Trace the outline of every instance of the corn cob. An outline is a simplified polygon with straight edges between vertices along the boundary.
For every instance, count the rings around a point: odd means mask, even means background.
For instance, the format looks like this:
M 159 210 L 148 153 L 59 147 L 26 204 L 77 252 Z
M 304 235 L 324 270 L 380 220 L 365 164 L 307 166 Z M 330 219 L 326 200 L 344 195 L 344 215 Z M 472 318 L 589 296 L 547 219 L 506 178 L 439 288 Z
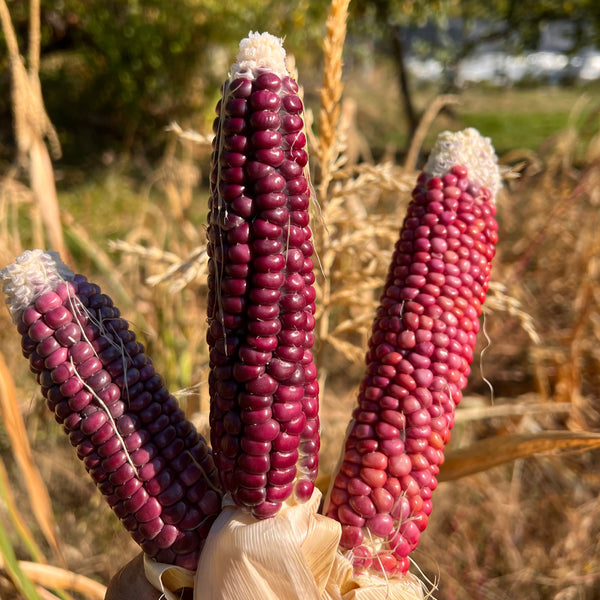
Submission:
M 409 566 L 408 554 L 415 549 L 432 509 L 431 497 L 453 424 L 455 406 L 460 402 L 472 361 L 482 304 L 488 287 L 497 234 L 494 198 L 501 182 L 492 145 L 473 128 L 457 133 L 441 134 L 422 173 L 418 178 L 393 256 L 374 323 L 366 357 L 366 368 L 340 466 L 329 494 L 326 514 L 342 523 L 341 547 L 353 560 L 355 571 L 371 569 L 391 575 L 405 573 Z
M 213 460 L 205 441 L 187 419 L 155 370 L 151 361 L 109 297 L 83 276 L 71 272 L 54 252 L 26 251 L 0 273 L 7 303 L 22 339 L 22 350 L 36 376 L 48 406 L 64 430 L 99 490 L 134 539 L 147 555 L 160 561 L 194 570 L 207 534 L 221 507 L 221 494 Z
M 247 507 L 258 518 L 274 516 L 290 496 L 304 502 L 311 496 L 317 471 L 319 443 L 318 387 L 312 353 L 315 299 L 311 235 L 308 222 L 309 187 L 305 173 L 307 163 L 301 101 L 296 83 L 285 68 L 285 52 L 279 39 L 269 34 L 252 33 L 240 43 L 239 57 L 223 87 L 215 118 L 208 224 L 209 285 L 207 342 L 210 350 L 211 444 L 223 487 L 239 506 Z

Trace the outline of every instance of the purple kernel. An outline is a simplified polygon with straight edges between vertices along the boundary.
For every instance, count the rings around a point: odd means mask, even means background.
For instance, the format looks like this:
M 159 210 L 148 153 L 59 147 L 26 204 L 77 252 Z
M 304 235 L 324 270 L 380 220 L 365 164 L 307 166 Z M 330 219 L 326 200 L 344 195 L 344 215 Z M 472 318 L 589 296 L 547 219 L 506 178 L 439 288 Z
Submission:
M 338 507 L 337 512 L 339 521 L 343 525 L 350 525 L 354 527 L 363 527 L 365 523 L 365 519 L 359 515 L 351 508 L 349 504 L 343 504 Z
M 174 525 L 168 524 L 167 525 L 165 521 L 165 525 L 153 541 L 159 548 L 163 549 L 170 548 L 174 543 L 177 538 L 179 531 Z
M 81 432 L 85 435 L 91 435 L 97 432 L 101 427 L 107 423 L 108 418 L 105 412 L 97 410 L 84 418 L 83 417 L 80 427 Z
M 185 489 L 181 483 L 178 479 L 173 479 L 171 483 L 164 491 L 157 495 L 157 499 L 163 507 L 171 506 L 177 503 L 184 497 L 185 493 Z
M 255 88 L 260 89 L 267 89 L 275 92 L 279 91 L 282 85 L 282 81 L 279 76 L 272 72 L 268 72 L 268 71 L 259 75 L 254 82 Z
M 56 338 L 52 336 L 45 339 L 39 343 L 35 346 L 35 350 L 40 358 L 44 358 L 50 355 L 60 348 L 61 348 L 61 344 L 55 339 Z
M 54 336 L 59 343 L 64 346 L 69 347 L 78 342 L 81 338 L 81 327 L 76 323 L 67 323 L 55 331 Z
M 302 406 L 300 402 L 275 402 L 272 406 L 272 413 L 274 418 L 279 422 L 289 421 L 295 418 L 302 413 Z
M 276 130 L 280 127 L 281 121 L 279 114 L 269 110 L 261 110 L 251 113 L 249 122 L 252 128 L 262 130 L 268 130 L 266 129 Z
M 127 455 L 122 451 L 118 451 L 110 456 L 102 460 L 101 465 L 104 470 L 108 473 L 111 473 L 115 471 L 122 465 L 127 461 Z
M 252 507 L 252 514 L 257 518 L 265 518 L 273 516 L 280 510 L 281 506 L 281 502 L 276 502 L 264 501 L 257 505 Z
M 96 391 L 101 390 L 111 383 L 111 378 L 107 371 L 102 369 L 92 375 L 86 380 L 86 384 L 91 388 Z
M 392 517 L 388 514 L 378 514 L 366 521 L 366 526 L 370 531 L 374 535 L 382 538 L 386 538 L 391 535 L 394 530 L 394 522 Z
M 59 347 L 47 357 L 44 361 L 44 368 L 51 370 L 55 368 L 60 364 L 66 361 L 68 357 L 68 349 L 63 347 Z M 51 337 L 47 339 L 52 339 Z
M 256 473 L 249 472 L 240 468 L 237 468 L 234 473 L 234 477 L 237 484 L 241 487 L 252 489 L 259 489 L 264 488 L 267 484 L 267 477 L 266 472 Z
M 129 463 L 125 463 L 115 471 L 108 476 L 109 481 L 114 485 L 117 486 L 123 485 L 135 476 L 135 472 L 133 468 Z
M 283 431 L 272 440 L 272 447 L 274 451 L 281 452 L 288 452 L 298 448 L 300 441 L 300 436 L 295 434 L 291 434 L 287 432 Z
M 164 523 L 160 517 L 157 517 L 151 520 L 140 524 L 138 528 L 141 535 L 147 540 L 152 540 L 157 537 L 162 530 L 165 526 Z
M 268 110 L 277 111 L 281 104 L 281 100 L 278 94 L 272 91 L 265 89 L 253 91 L 249 98 L 249 105 L 255 110 Z
M 136 517 L 139 523 L 146 523 L 158 518 L 161 514 L 162 508 L 160 504 L 156 498 L 152 497 L 148 497 L 145 503 L 139 508 L 135 514 Z
M 253 321 L 248 324 L 248 331 L 252 336 L 267 337 L 277 335 L 281 329 L 281 324 L 279 319 L 271 319 L 273 320 L 259 321 Z M 258 373 L 252 377 L 252 378 L 258 376 Z
M 98 372 L 102 368 L 102 364 L 100 360 L 94 356 L 92 356 L 80 364 L 79 364 L 77 369 L 78 373 L 81 378 L 86 379 L 92 375 Z
M 245 166 L 245 171 L 247 175 L 251 180 L 255 180 L 263 178 L 273 173 L 274 167 L 267 163 L 258 161 L 248 161 Z
M 238 460 L 238 465 L 239 469 L 248 473 L 259 474 L 266 473 L 270 467 L 270 458 L 269 454 L 260 456 L 242 454 Z
M 282 136 L 278 131 L 270 130 L 260 130 L 253 133 L 250 137 L 250 141 L 255 148 L 262 149 L 268 149 L 280 146 L 282 142 Z M 264 193 L 272 191 L 281 191 L 283 187 L 279 189 L 265 189 L 265 191 L 259 193 Z M 279 176 L 284 181 L 283 177 Z
M 285 159 L 285 154 L 281 148 L 275 147 L 273 148 L 269 148 L 259 149 L 254 152 L 254 156 L 257 161 L 263 163 L 267 164 L 275 168 L 280 166 Z
M 48 326 L 55 330 L 64 325 L 72 321 L 72 314 L 66 307 L 61 305 L 51 310 L 44 315 L 44 320 Z
M 41 314 L 32 306 L 28 306 L 24 311 L 21 318 L 21 322 L 28 327 L 34 323 L 41 318 Z
M 270 485 L 280 486 L 283 485 L 287 485 L 293 482 L 297 471 L 295 466 L 284 469 L 273 469 L 268 472 L 268 480 Z
M 149 442 L 151 437 L 149 432 L 145 430 L 140 430 L 132 433 L 124 438 L 124 442 L 126 450 L 130 453 L 134 452 L 144 445 Z
M 266 489 L 266 498 L 268 502 L 274 502 L 279 503 L 283 502 L 288 499 L 291 495 L 293 491 L 293 483 L 279 486 L 268 485 Z
M 261 395 L 241 392 L 238 396 L 238 403 L 240 407 L 245 410 L 257 410 L 262 408 L 271 407 L 273 400 L 273 396 L 269 394 Z
M 159 432 L 154 434 L 152 439 L 155 444 L 161 449 L 167 446 L 176 438 L 177 434 L 175 427 L 173 425 L 169 425 L 163 429 Z
M 48 312 L 62 305 L 62 300 L 59 295 L 52 291 L 48 291 L 43 294 L 36 300 L 34 305 L 36 310 L 43 314 Z
M 282 102 L 283 107 L 288 113 L 295 114 L 300 114 L 303 110 L 303 105 L 302 101 L 296 94 L 291 94 L 283 97 Z
M 260 504 L 265 501 L 266 497 L 266 490 L 263 488 L 259 489 L 239 488 L 235 494 L 234 498 L 236 502 L 246 506 L 252 507 Z
M 153 496 L 158 496 L 158 495 L 166 492 L 173 484 L 174 475 L 170 469 L 160 467 L 162 470 L 153 477 L 149 478 L 145 483 L 145 487 L 149 494 Z M 160 498 L 161 504 L 165 504 Z M 156 461 L 158 465 L 161 461 Z M 176 501 L 182 498 L 178 498 Z
M 278 422 L 272 419 L 271 419 L 263 423 L 252 425 L 248 425 L 245 430 L 245 434 L 249 439 L 264 442 L 270 442 L 276 439 L 279 433 L 280 429 Z
M 147 492 L 141 486 L 131 497 L 123 502 L 123 506 L 127 513 L 132 514 L 136 513 L 138 511 L 147 503 L 150 498 Z

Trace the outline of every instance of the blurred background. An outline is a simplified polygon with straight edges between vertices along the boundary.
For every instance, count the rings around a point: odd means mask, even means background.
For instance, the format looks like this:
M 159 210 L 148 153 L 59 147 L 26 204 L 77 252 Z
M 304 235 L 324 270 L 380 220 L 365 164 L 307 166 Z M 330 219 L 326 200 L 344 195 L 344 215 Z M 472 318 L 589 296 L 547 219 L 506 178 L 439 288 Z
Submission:
M 498 202 L 500 240 L 480 342 L 428 526 L 414 559 L 439 600 L 470 599 L 590 600 L 600 598 L 600 462 L 597 448 L 600 431 L 600 266 L 600 4 L 595 0 L 463 0 L 281 1 L 253 0 L 0 0 L 0 267 L 29 247 L 57 247 L 73 268 L 101 285 L 129 320 L 170 387 L 202 432 L 208 436 L 207 354 L 205 347 L 205 224 L 212 125 L 221 85 L 247 31 L 267 31 L 282 37 L 304 95 L 314 191 L 321 208 L 315 212 L 313 229 L 319 258 L 316 354 L 322 390 L 321 487 L 325 490 L 337 459 L 360 379 L 370 325 L 393 246 L 419 169 L 440 130 L 474 127 L 492 140 L 499 157 L 505 184 Z M 0 332 L 0 598 L 99 598 L 111 574 L 138 550 L 99 495 L 46 407 L 24 360 L 7 311 L 1 311 Z M 80 574 L 101 587 L 65 583 L 65 574 Z M 61 568 L 42 579 L 42 564 Z

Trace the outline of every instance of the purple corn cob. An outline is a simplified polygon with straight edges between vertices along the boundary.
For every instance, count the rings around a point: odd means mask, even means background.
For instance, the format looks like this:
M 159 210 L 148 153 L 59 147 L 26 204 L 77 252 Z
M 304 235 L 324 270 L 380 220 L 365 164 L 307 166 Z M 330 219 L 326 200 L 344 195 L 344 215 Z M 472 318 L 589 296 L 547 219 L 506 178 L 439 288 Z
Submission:
M 471 128 L 460 133 L 442 133 L 413 192 L 412 199 L 397 242 L 373 327 L 366 359 L 366 368 L 340 468 L 329 494 L 327 515 L 342 523 L 341 548 L 353 558 L 355 570 L 373 569 L 390 575 L 405 573 L 409 566 L 408 554 L 416 547 L 432 508 L 431 498 L 453 424 L 455 407 L 460 401 L 470 370 L 482 306 L 488 287 L 497 236 L 494 198 L 500 183 L 495 154 L 489 142 Z
M 315 304 L 311 233 L 308 222 L 309 186 L 304 172 L 308 161 L 298 86 L 285 69 L 285 54 L 280 40 L 269 34 L 252 34 L 240 43 L 239 58 L 223 88 L 215 119 L 208 226 L 209 285 L 207 341 L 210 349 L 211 443 L 222 483 L 238 505 L 249 508 L 257 518 L 273 516 L 292 494 L 300 502 L 311 497 L 317 472 L 319 443 L 318 386 L 312 352 Z
M 22 350 L 37 378 L 48 406 L 64 429 L 96 485 L 133 538 L 150 558 L 194 570 L 207 534 L 221 507 L 220 485 L 212 457 L 205 441 L 187 419 L 155 370 L 151 361 L 109 297 L 83 276 L 73 274 L 53 252 L 27 251 L 1 272 L 8 304 L 22 339 Z

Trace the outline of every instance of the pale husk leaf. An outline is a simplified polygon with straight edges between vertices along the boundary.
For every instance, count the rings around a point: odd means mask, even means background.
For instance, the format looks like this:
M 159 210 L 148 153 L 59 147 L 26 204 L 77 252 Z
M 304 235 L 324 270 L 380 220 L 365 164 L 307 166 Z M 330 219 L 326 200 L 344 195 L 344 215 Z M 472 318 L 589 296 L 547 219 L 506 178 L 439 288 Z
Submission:
M 316 489 L 311 499 L 305 504 L 287 504 L 274 518 L 257 520 L 247 510 L 241 509 L 226 500 L 223 510 L 215 522 L 206 541 L 195 575 L 183 569 L 145 559 L 146 576 L 152 585 L 163 593 L 166 600 L 178 600 L 181 587 L 194 587 L 194 600 L 245 600 L 252 598 L 269 600 L 423 600 L 423 588 L 419 581 L 410 574 L 398 579 L 385 579 L 374 574 L 354 576 L 351 562 L 338 551 L 341 528 L 339 522 L 317 513 L 322 494 Z

